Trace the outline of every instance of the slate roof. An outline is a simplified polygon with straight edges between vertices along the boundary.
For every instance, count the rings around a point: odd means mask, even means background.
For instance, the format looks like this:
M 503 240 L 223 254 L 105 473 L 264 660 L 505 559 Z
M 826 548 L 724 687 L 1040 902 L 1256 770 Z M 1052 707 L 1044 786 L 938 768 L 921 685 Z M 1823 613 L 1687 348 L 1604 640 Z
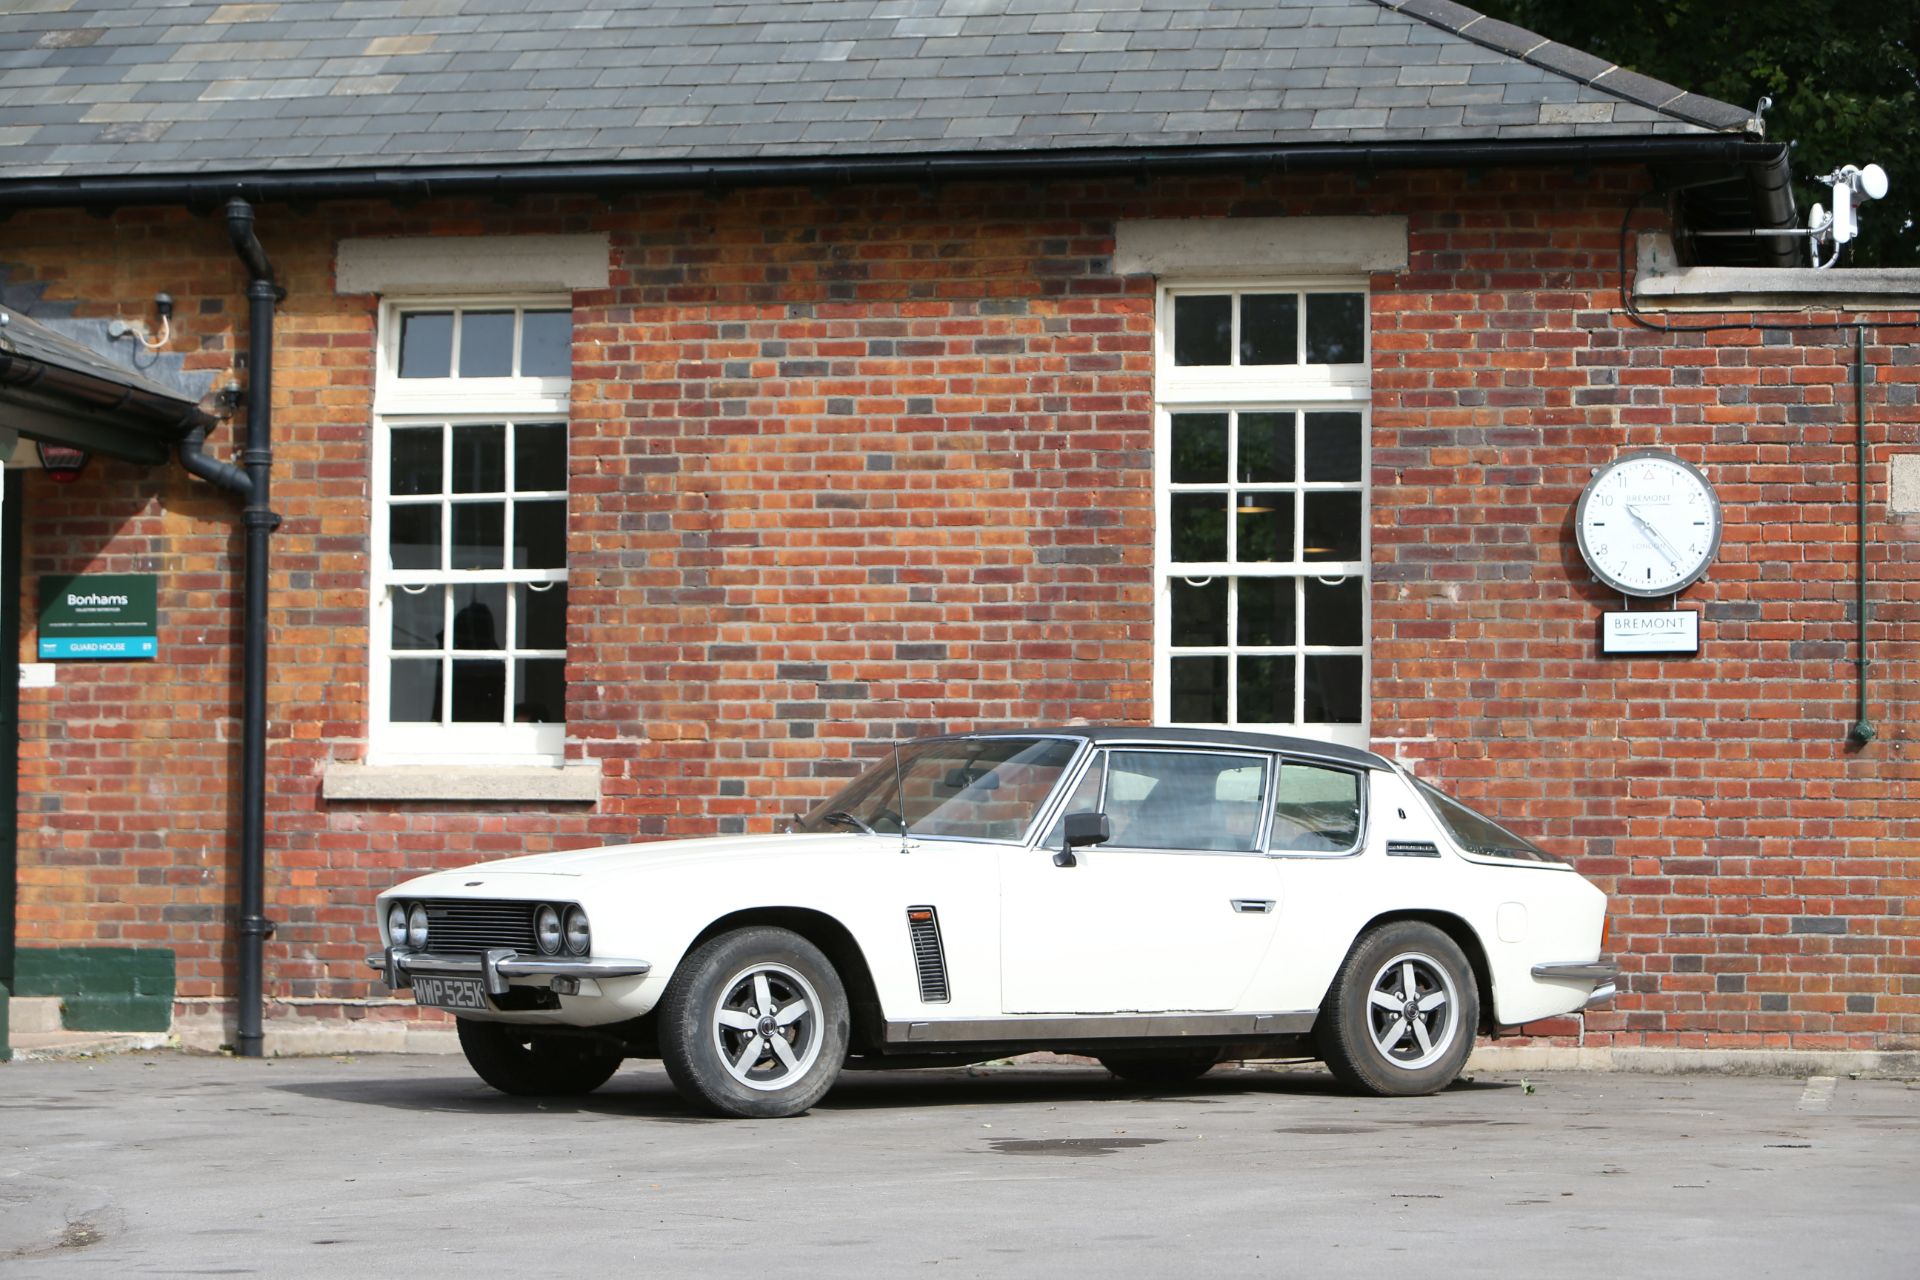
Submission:
M 121 175 L 259 173 L 460 165 L 751 159 L 1265 144 L 1624 138 L 1757 133 L 1748 110 L 1685 93 L 1442 0 L 625 0 L 0 0 L 0 181 Z

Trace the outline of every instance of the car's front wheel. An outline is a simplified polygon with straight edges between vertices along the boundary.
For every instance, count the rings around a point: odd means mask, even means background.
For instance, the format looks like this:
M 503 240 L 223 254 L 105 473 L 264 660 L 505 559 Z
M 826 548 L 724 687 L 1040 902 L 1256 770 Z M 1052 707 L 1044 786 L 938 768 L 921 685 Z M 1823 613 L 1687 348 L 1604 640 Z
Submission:
M 1416 921 L 1394 921 L 1368 931 L 1357 941 L 1330 988 L 1316 1030 L 1321 1055 L 1334 1076 L 1347 1086 L 1383 1096 L 1417 1096 L 1436 1092 L 1456 1080 L 1472 1049 L 1479 1018 L 1479 996 L 1472 967 L 1458 944 L 1436 926 Z
M 500 1091 L 514 1096 L 576 1096 L 590 1093 L 606 1082 L 620 1066 L 624 1056 L 617 1050 L 585 1037 L 536 1033 L 520 1026 L 462 1018 L 456 1020 L 459 1043 L 470 1065 L 483 1081 Z
M 689 1102 L 718 1114 L 746 1118 L 775 1118 L 801 1114 L 817 1102 L 837 1079 L 846 1055 L 849 1033 L 848 1003 L 842 983 L 827 957 L 807 939 L 782 928 L 752 927 L 716 936 L 683 959 L 660 1003 L 661 1056 L 674 1085 Z

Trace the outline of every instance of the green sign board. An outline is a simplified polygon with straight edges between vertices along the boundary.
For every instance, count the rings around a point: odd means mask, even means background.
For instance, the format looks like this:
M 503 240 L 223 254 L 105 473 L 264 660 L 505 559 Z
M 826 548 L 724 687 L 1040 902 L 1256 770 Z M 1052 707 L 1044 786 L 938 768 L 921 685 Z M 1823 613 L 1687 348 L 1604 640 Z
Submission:
M 40 598 L 38 654 L 41 659 L 150 659 L 157 656 L 157 596 L 155 575 L 90 575 L 43 577 L 40 581 Z

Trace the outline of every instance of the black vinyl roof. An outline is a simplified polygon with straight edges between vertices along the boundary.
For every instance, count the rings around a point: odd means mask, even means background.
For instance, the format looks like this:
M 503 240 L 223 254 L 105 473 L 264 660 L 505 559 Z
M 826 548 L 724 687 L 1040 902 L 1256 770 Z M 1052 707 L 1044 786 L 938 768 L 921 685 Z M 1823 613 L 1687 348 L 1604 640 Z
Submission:
M 236 4 L 164 0 L 50 0 L 8 8 L 0 33 L 0 188 L 17 181 L 148 175 L 280 174 L 449 167 L 1006 154 L 1095 149 L 1758 137 L 1751 111 L 1652 80 L 1445 0 L 771 0 L 255 0 Z
M 1152 727 L 1132 725 L 1069 725 L 980 731 L 952 736 L 1042 736 L 1082 738 L 1097 745 L 1136 743 L 1236 747 L 1311 756 L 1370 769 L 1391 769 L 1393 764 L 1375 753 L 1323 741 L 1275 733 L 1209 728 Z

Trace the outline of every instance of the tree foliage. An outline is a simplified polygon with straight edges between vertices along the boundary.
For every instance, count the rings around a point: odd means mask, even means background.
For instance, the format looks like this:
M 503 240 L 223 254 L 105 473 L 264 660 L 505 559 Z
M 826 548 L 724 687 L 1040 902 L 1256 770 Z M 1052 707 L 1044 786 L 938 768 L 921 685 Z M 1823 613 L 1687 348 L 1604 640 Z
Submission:
M 1864 3 L 1821 4 L 1795 0 L 1619 0 L 1480 0 L 1481 12 L 1697 93 L 1750 108 L 1764 95 L 1774 101 L 1765 118 L 1768 139 L 1789 142 L 1798 204 L 1804 212 L 1813 202 L 1832 203 L 1819 177 L 1846 164 L 1878 163 L 1890 174 L 1890 195 L 1862 211 L 1860 234 L 1841 266 L 1920 265 L 1920 58 L 1920 0 L 1868 0 Z

